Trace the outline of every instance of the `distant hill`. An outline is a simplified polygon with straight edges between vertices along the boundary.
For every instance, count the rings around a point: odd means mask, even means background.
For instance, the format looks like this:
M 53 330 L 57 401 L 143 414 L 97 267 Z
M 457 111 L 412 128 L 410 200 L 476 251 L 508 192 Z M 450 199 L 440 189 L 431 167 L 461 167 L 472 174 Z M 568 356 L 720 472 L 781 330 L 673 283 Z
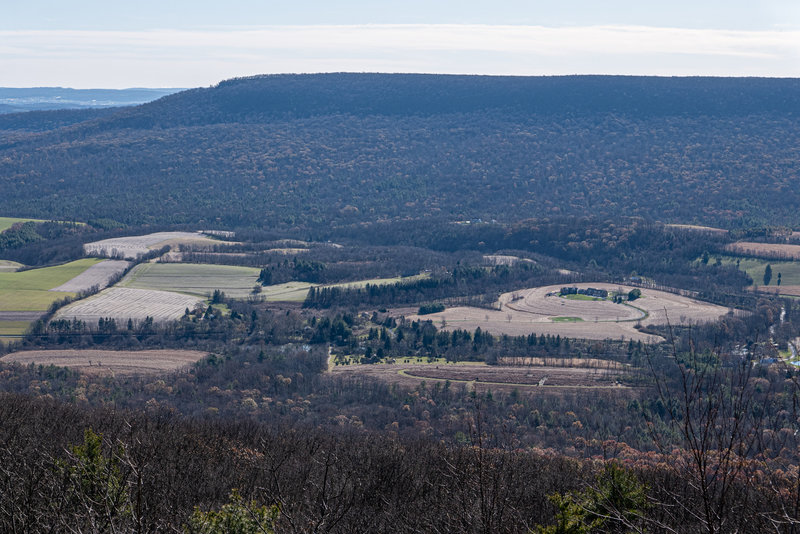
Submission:
M 753 114 L 773 113 L 800 115 L 800 79 L 718 78 L 665 78 L 622 76 L 587 76 L 531 77 L 398 74 L 320 74 L 315 75 L 269 75 L 223 81 L 216 86 L 183 91 L 145 107 L 122 115 L 114 121 L 117 125 L 141 127 L 209 124 L 224 122 L 252 122 L 342 114 L 361 116 L 426 116 L 456 113 L 496 112 L 554 115 L 617 113 L 640 116 L 707 115 L 739 116 Z
M 73 121 L 53 118 L 49 127 L 25 127 L 26 120 L 42 125 L 46 115 L 23 114 L 14 118 L 14 135 L 0 140 L 0 212 L 62 218 L 109 218 L 128 223 L 218 223 L 225 226 L 284 226 L 310 228 L 392 219 L 505 220 L 564 215 L 638 216 L 672 222 L 730 226 L 768 223 L 800 226 L 798 179 L 800 152 L 800 79 L 611 77 L 607 76 L 529 77 L 361 74 L 262 76 L 224 81 L 214 87 L 183 91 L 143 105 Z
M 181 89 L 160 89 L 140 88 L 116 90 L 112 89 L 76 89 L 56 87 L 16 88 L 10 88 L 0 87 L 0 113 L 15 113 L 19 112 L 64 109 L 104 108 L 137 105 L 155 100 L 163 96 L 175 93 Z

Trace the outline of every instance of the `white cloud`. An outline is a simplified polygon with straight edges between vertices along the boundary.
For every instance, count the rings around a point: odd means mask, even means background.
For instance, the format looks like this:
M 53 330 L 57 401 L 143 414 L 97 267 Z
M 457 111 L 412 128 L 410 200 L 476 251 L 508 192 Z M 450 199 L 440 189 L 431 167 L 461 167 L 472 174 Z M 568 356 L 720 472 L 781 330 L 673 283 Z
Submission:
M 532 26 L 431 24 L 407 25 L 283 26 L 210 30 L 92 31 L 0 31 L 0 84 L 13 86 L 64 85 L 79 87 L 176 86 L 207 85 L 228 77 L 259 73 L 340 71 L 429 72 L 531 75 L 588 73 L 607 74 L 768 76 L 800 76 L 800 31 L 745 31 L 619 26 L 554 27 Z

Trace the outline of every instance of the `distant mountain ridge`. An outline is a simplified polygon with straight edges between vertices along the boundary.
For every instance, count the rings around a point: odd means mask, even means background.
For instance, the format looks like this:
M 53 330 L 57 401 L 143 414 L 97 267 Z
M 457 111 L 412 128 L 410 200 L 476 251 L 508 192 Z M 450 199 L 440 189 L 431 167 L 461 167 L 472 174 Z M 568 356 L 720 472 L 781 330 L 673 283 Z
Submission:
M 282 119 L 341 114 L 361 116 L 378 115 L 411 115 L 426 116 L 447 113 L 469 113 L 481 111 L 534 113 L 548 115 L 563 114 L 612 113 L 661 116 L 686 114 L 719 115 L 744 115 L 754 113 L 800 114 L 800 79 L 679 77 L 673 78 L 626 76 L 563 76 L 539 77 L 404 74 L 340 74 L 266 75 L 226 80 L 213 87 L 183 91 L 121 115 L 117 120 L 126 126 L 141 127 L 208 124 L 222 122 L 256 122 L 278 118 Z
M 0 113 L 15 113 L 19 112 L 64 109 L 84 109 L 103 108 L 136 105 L 146 103 L 182 90 L 169 88 L 161 89 L 142 88 L 120 89 L 78 89 L 55 87 L 14 88 L 0 87 Z
M 65 219 L 108 218 L 128 223 L 217 223 L 223 226 L 284 226 L 310 228 L 408 218 L 511 220 L 562 215 L 635 216 L 671 222 L 731 226 L 769 223 L 800 226 L 800 165 L 800 80 L 752 78 L 663 78 L 607 76 L 513 77 L 383 74 L 321 74 L 317 75 L 273 75 L 227 80 L 213 87 L 186 90 L 143 105 L 87 115 L 18 114 L 6 123 L 10 134 L 4 141 L 0 124 L 0 212 Z

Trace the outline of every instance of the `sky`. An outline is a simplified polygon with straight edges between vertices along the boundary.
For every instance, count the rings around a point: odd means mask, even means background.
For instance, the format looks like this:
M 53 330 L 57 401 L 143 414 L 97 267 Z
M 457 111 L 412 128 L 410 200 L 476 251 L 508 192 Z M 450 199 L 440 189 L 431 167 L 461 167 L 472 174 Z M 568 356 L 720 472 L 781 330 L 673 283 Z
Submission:
M 523 75 L 609 74 L 676 76 L 745 76 L 800 77 L 800 0 L 638 0 L 484 1 L 460 0 L 326 0 L 226 0 L 139 0 L 132 2 L 89 0 L 9 0 L 0 17 L 0 87 L 58 86 L 80 88 L 175 87 L 209 86 L 227 78 L 268 73 L 329 72 L 404 72 Z

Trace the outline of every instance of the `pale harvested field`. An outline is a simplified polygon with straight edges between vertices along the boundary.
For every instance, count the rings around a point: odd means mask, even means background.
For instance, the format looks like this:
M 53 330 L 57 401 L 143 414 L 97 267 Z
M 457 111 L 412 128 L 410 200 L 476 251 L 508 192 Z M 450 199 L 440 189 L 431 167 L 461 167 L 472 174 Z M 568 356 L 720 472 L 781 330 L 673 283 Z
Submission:
M 762 243 L 752 242 L 736 242 L 726 246 L 726 250 L 737 253 L 746 255 L 769 256 L 777 258 L 800 259 L 800 245 Z
M 210 296 L 216 288 L 222 291 L 230 298 L 245 298 L 250 295 L 260 272 L 259 268 L 222 265 L 204 264 L 160 263 L 145 263 L 137 265 L 120 283 L 119 287 L 171 291 L 183 293 L 203 298 Z
M 634 327 L 638 322 L 643 325 L 660 324 L 688 325 L 716 320 L 729 311 L 725 308 L 665 292 L 642 288 L 642 297 L 628 305 L 602 300 L 573 300 L 547 294 L 558 292 L 561 286 L 546 286 L 502 294 L 499 301 L 500 310 L 494 310 L 466 307 L 449 308 L 442 312 L 422 316 L 412 315 L 408 320 L 432 320 L 436 325 L 450 330 L 455 329 L 474 330 L 478 328 L 496 335 L 506 334 L 510 335 L 547 334 L 573 338 L 598 339 L 625 339 L 653 343 L 663 341 L 661 337 L 640 332 Z M 591 287 L 613 291 L 619 290 L 627 292 L 634 288 L 615 284 L 586 283 L 574 285 L 584 288 Z
M 41 351 L 22 351 L 9 354 L 0 359 L 4 363 L 19 363 L 23 365 L 36 365 L 66 367 L 78 370 L 87 374 L 105 374 L 124 375 L 157 374 L 178 370 L 194 363 L 207 356 L 207 352 L 184 350 L 111 351 L 99 350 L 43 350 Z
M 483 255 L 484 260 L 485 260 L 493 265 L 512 265 L 520 261 L 530 263 L 534 263 L 533 260 L 528 259 L 510 255 L 499 255 L 496 254 L 492 255 Z
M 122 260 L 105 260 L 93 265 L 85 271 L 66 283 L 52 289 L 49 291 L 66 292 L 78 292 L 85 291 L 95 286 L 97 286 L 102 289 L 108 286 L 109 282 L 114 276 L 123 272 L 131 265 L 131 262 Z
M 8 260 L 0 260 L 0 272 L 15 272 L 21 267 L 23 267 L 23 264 L 15 262 Z
M 83 248 L 86 254 L 97 254 L 102 256 L 113 257 L 119 255 L 128 259 L 134 259 L 141 255 L 168 245 L 177 246 L 182 244 L 191 245 L 220 245 L 226 242 L 213 239 L 199 232 L 160 232 L 145 235 L 114 238 L 85 244 Z
M 186 308 L 192 309 L 203 300 L 198 298 L 173 292 L 115 287 L 101 291 L 96 295 L 69 305 L 63 308 L 56 314 L 55 319 L 77 319 L 90 323 L 97 323 L 100 318 L 113 318 L 119 322 L 131 319 L 138 321 L 151 317 L 157 322 L 179 319 L 184 313 Z
M 514 389 L 531 392 L 554 392 L 572 389 L 589 389 L 617 391 L 628 391 L 624 384 L 624 373 L 614 370 L 542 366 L 494 366 L 462 364 L 410 364 L 397 363 L 362 365 L 356 364 L 333 366 L 330 371 L 335 374 L 352 373 L 371 377 L 415 388 L 423 380 L 428 384 L 450 382 L 453 388 L 464 386 L 471 390 L 481 391 L 490 390 L 510 390 Z
M 769 293 L 792 296 L 800 296 L 800 285 L 786 285 L 776 286 L 770 285 L 772 286 L 758 286 L 758 292 L 763 293 Z M 754 290 L 754 286 L 751 286 L 747 289 Z
M 309 250 L 305 248 L 271 248 L 273 249 L 268 249 L 263 252 L 268 253 L 278 253 L 286 255 L 294 255 L 298 254 L 307 253 Z
M 666 224 L 665 226 L 674 228 L 706 232 L 722 234 L 728 233 L 728 231 L 723 229 L 712 227 L 698 225 L 684 224 Z

